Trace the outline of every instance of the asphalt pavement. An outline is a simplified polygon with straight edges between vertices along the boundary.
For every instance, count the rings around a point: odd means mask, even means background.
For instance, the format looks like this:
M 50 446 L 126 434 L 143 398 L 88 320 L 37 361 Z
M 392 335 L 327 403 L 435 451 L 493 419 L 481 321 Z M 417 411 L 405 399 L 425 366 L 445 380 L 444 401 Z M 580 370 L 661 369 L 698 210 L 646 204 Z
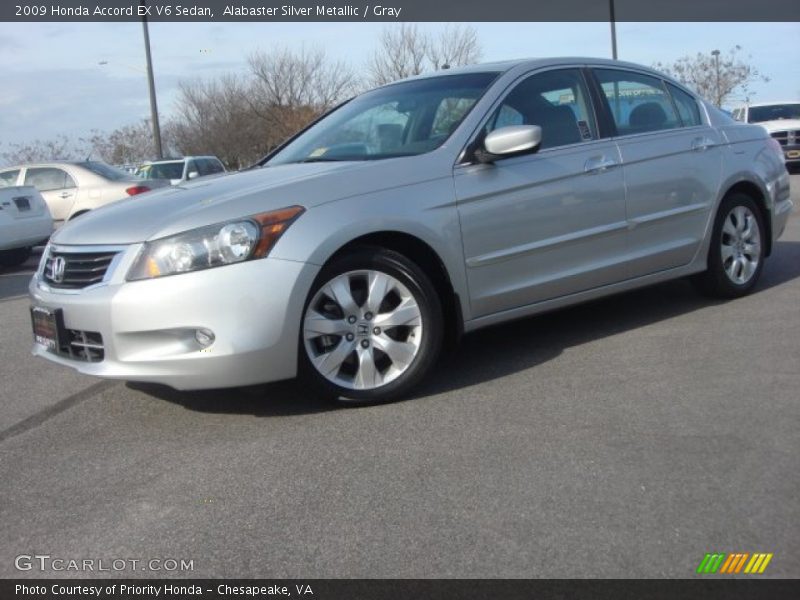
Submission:
M 686 281 L 676 281 L 468 335 L 412 399 L 371 408 L 337 408 L 315 398 L 295 381 L 248 388 L 183 394 L 163 387 L 99 381 L 32 357 L 26 286 L 36 262 L 0 274 L 0 577 L 98 576 L 98 572 L 16 570 L 15 557 L 35 554 L 65 559 L 192 560 L 192 571 L 151 571 L 128 567 L 101 575 L 209 577 L 510 577 L 691 577 L 706 552 L 767 552 L 775 554 L 764 576 L 800 578 L 800 220 L 797 207 L 784 236 L 776 245 L 755 293 L 737 301 L 717 302 L 698 296 Z M 796 206 L 800 207 L 800 175 L 792 181 Z

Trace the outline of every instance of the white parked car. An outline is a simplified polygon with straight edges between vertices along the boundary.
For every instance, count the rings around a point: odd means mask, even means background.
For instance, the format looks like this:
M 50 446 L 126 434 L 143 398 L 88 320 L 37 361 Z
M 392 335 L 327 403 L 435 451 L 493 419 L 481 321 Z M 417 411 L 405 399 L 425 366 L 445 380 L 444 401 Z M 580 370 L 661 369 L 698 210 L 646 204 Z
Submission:
M 132 175 L 98 161 L 56 161 L 44 163 L 27 164 L 6 168 L 0 170 L 0 186 L 21 185 L 33 186 L 41 193 L 58 227 L 67 220 L 119 199 L 149 191 L 154 188 L 167 185 L 166 181 L 153 180 L 145 183 Z
M 146 162 L 137 169 L 136 174 L 139 178 L 148 180 L 155 179 L 168 179 L 173 186 L 198 177 L 217 174 L 227 172 L 221 161 L 216 156 L 188 156 L 183 158 L 173 159 L 167 159 Z
M 787 165 L 793 165 L 800 164 L 800 101 L 790 101 L 786 102 L 754 103 L 736 108 L 731 112 L 734 119 L 748 123 L 756 123 L 765 128 L 768 132 L 782 147 Z
M 35 188 L 28 186 L 15 186 L 11 187 L 0 187 L 0 266 L 7 267 L 20 265 L 30 257 L 33 246 L 46 242 L 53 230 L 53 220 L 46 204 L 40 193 Z

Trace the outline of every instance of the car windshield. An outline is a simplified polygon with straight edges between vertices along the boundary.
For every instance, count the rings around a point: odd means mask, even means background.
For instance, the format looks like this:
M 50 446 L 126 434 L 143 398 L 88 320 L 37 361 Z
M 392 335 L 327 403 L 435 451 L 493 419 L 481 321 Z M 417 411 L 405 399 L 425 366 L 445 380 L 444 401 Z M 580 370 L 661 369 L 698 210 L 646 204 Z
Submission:
M 143 165 L 137 172 L 137 176 L 143 179 L 181 179 L 183 176 L 184 163 L 182 162 L 159 163 Z
M 298 162 L 372 160 L 426 153 L 440 146 L 453 132 L 498 74 L 497 72 L 474 73 L 442 76 L 398 83 L 374 90 L 357 97 L 325 117 L 287 145 L 266 163 L 270 166 Z
M 753 106 L 749 108 L 748 117 L 749 122 L 754 123 L 774 120 L 793 119 L 800 119 L 800 103 L 792 103 L 788 104 L 778 104 L 762 106 Z
M 95 161 L 86 161 L 78 164 L 82 167 L 87 169 L 99 176 L 111 181 L 122 181 L 131 179 L 131 174 L 101 162 Z

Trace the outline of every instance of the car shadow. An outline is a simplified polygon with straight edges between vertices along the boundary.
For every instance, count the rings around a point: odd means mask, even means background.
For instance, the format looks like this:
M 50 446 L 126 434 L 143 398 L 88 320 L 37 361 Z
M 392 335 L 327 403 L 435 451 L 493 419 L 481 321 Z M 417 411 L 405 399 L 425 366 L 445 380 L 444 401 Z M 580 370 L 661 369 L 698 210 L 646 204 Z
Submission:
M 466 336 L 441 359 L 431 375 L 407 400 L 419 399 L 482 384 L 544 363 L 557 357 L 567 349 L 669 319 L 724 302 L 699 295 L 688 280 L 682 279 L 620 294 L 568 308 L 479 330 Z M 183 392 L 155 384 L 127 383 L 129 387 L 195 411 L 214 413 L 250 414 L 257 416 L 293 416 L 335 410 L 343 408 L 313 393 L 298 380 L 290 380 L 269 384 L 223 390 Z M 772 256 L 768 261 L 754 296 L 800 277 L 800 242 L 777 242 Z

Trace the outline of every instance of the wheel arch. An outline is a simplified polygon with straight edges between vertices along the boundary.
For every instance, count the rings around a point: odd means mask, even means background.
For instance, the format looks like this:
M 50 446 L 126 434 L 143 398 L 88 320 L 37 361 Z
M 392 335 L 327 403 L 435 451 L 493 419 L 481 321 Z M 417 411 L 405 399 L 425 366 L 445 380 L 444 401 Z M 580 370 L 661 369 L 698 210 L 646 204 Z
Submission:
M 68 217 L 67 221 L 70 221 L 84 214 L 88 213 L 92 209 L 80 209 L 73 213 Z
M 761 213 L 762 219 L 765 229 L 765 257 L 770 256 L 772 249 L 772 225 L 771 212 L 768 207 L 765 193 L 759 185 L 749 180 L 741 180 L 728 187 L 722 197 L 722 201 L 734 194 L 739 193 L 743 194 L 751 198 L 755 202 Z

